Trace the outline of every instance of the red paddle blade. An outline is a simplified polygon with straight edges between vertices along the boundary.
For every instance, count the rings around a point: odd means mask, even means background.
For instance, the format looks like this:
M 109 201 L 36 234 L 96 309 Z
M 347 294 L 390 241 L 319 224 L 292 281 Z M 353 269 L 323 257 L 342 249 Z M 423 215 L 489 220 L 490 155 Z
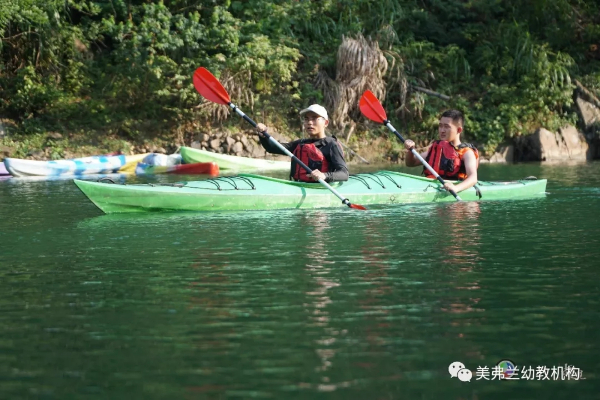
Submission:
M 365 207 L 361 205 L 351 204 L 350 207 L 351 208 L 359 210 L 368 210 Z
M 379 101 L 376 97 L 370 90 L 366 90 L 361 97 L 359 104 L 360 111 L 364 116 L 373 121 L 383 124 L 387 117 L 385 111 Z
M 220 104 L 228 105 L 230 102 L 230 98 L 226 90 L 221 84 L 208 70 L 203 67 L 199 67 L 194 73 L 193 82 L 196 89 L 201 95 L 210 101 Z

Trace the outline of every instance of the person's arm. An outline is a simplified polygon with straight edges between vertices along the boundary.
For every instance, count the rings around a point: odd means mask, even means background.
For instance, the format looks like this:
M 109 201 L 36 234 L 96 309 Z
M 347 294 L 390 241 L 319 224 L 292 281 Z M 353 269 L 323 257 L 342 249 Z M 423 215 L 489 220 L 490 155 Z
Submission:
M 452 189 L 457 193 L 472 187 L 478 182 L 477 169 L 477 161 L 474 152 L 471 150 L 465 153 L 463 157 L 463 161 L 465 165 L 465 171 L 467 175 L 467 178 L 461 182 L 455 185 L 450 182 L 445 182 L 444 187 L 449 190 Z
M 271 143 L 266 137 L 259 135 L 259 139 L 260 143 L 266 151 L 270 153 L 275 154 L 288 155 L 282 151 L 279 147 Z M 293 153 L 299 141 L 294 141 L 289 143 L 280 143 L 284 148 Z
M 334 142 L 330 144 L 330 153 L 331 163 L 330 167 L 331 171 L 324 173 L 326 182 L 347 181 L 349 177 L 349 171 L 346 164 L 344 157 L 337 143 Z
M 262 134 L 262 132 L 267 132 L 267 128 L 264 124 L 260 123 L 256 126 L 259 137 L 259 141 L 265 150 L 270 153 L 275 154 L 288 155 L 282 151 L 279 147 L 275 145 Z M 284 148 L 293 153 L 299 141 L 294 141 L 289 143 L 280 143 Z
M 414 155 L 411 150 L 411 149 L 416 147 L 414 142 L 410 140 L 406 140 L 404 144 L 407 151 L 405 159 L 405 165 L 409 167 L 413 167 L 422 165 L 422 164 Z M 429 145 L 424 152 L 420 154 L 423 159 L 425 159 L 427 155 L 429 149 Z

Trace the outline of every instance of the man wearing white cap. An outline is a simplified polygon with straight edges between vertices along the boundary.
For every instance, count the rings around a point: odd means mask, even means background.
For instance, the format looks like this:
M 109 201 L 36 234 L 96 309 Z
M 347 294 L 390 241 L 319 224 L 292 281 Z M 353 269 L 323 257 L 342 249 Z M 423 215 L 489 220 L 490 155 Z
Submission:
M 348 181 L 349 174 L 341 147 L 335 136 L 329 137 L 325 135 L 325 129 L 329 123 L 328 115 L 325 108 L 315 103 L 299 112 L 303 117 L 303 124 L 310 138 L 297 140 L 289 143 L 280 143 L 314 171 L 309 174 L 292 159 L 290 178 L 297 181 L 315 182 L 322 178 L 325 182 Z M 282 150 L 268 141 L 262 133 L 267 131 L 267 127 L 259 122 L 257 126 L 260 142 L 267 152 L 277 154 L 285 154 Z

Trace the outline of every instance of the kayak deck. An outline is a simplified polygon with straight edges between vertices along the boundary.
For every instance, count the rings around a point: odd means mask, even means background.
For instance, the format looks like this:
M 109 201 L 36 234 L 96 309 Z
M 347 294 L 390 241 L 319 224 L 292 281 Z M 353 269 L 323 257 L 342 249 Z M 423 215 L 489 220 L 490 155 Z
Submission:
M 337 207 L 342 206 L 341 201 L 326 188 L 317 183 L 302 183 L 249 174 L 242 174 L 237 176 L 167 184 L 144 184 L 126 185 L 74 180 L 76 184 L 89 199 L 105 213 L 141 212 L 156 211 L 227 211 L 289 209 L 298 208 L 307 209 Z M 348 181 L 336 183 L 332 185 L 338 192 L 349 199 L 352 203 L 360 205 L 447 202 L 457 201 L 436 180 L 390 171 L 380 171 L 375 173 L 352 175 Z M 478 188 L 483 200 L 504 200 L 528 198 L 545 195 L 546 179 L 539 180 L 524 180 L 509 182 L 478 182 Z M 467 201 L 480 199 L 475 188 L 470 188 L 460 193 L 461 198 Z
M 188 147 L 181 147 L 180 152 L 185 163 L 198 163 L 213 162 L 217 164 L 221 170 L 229 172 L 238 172 L 277 171 L 289 171 L 291 163 L 288 161 L 279 161 L 236 156 L 211 152 L 209 151 L 196 149 Z

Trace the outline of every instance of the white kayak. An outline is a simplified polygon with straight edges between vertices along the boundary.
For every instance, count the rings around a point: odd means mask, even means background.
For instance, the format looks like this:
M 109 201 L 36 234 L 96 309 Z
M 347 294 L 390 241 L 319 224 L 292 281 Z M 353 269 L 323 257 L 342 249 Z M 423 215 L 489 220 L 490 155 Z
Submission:
M 147 154 L 128 156 L 123 155 L 109 156 L 95 156 L 65 160 L 45 161 L 40 161 L 10 158 L 4 158 L 4 164 L 9 173 L 15 177 L 34 176 L 49 176 L 102 174 L 122 172 L 133 172 L 138 162 L 142 161 Z
M 8 176 L 10 175 L 6 169 L 4 163 L 2 162 L 0 162 L 0 176 Z

